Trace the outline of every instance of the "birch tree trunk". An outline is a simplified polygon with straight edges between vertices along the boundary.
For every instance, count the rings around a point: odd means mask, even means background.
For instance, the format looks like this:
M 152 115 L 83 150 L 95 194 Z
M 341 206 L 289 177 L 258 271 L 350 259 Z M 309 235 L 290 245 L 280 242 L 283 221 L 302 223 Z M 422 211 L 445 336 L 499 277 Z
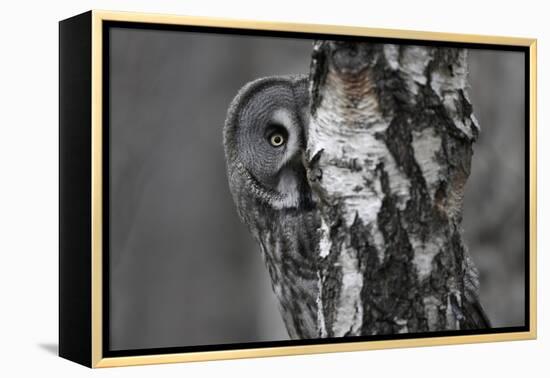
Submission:
M 463 49 L 420 46 L 322 41 L 314 45 L 311 76 L 311 118 L 307 138 L 308 177 L 322 217 L 319 253 L 317 316 L 320 337 L 333 337 L 484 328 L 490 325 L 477 301 L 477 272 L 468 256 L 461 229 L 463 193 L 470 170 L 473 143 L 479 131 L 467 93 L 467 51 Z

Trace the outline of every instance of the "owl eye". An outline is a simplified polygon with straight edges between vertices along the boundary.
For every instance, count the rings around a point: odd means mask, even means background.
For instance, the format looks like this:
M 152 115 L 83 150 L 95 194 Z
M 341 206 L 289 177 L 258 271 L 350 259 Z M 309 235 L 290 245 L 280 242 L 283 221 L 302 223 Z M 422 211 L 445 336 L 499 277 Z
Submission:
M 278 123 L 269 123 L 266 128 L 265 137 L 268 143 L 273 147 L 277 148 L 283 146 L 287 142 L 288 138 L 288 132 L 286 128 L 282 125 Z
M 266 128 L 266 133 L 265 135 L 268 142 L 271 146 L 276 148 L 281 146 L 285 144 L 288 139 L 288 132 L 286 128 L 282 125 L 278 123 L 269 123 Z
M 269 136 L 269 141 L 272 146 L 274 147 L 278 147 L 282 146 L 285 142 L 285 136 L 281 133 L 276 133 L 278 132 L 271 134 L 270 138 Z

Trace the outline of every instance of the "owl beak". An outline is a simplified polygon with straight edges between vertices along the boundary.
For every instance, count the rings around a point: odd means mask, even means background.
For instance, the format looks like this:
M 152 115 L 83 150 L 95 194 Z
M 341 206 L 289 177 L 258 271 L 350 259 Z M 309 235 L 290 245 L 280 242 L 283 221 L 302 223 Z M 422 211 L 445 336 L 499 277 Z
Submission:
M 305 162 L 305 155 L 303 150 L 299 148 L 292 156 L 289 160 L 288 164 L 294 167 L 298 167 L 303 168 L 305 167 L 304 161 Z
M 287 155 L 287 157 L 282 165 L 280 166 L 279 171 L 283 171 L 289 169 L 299 173 L 305 167 L 303 163 L 304 161 L 303 153 L 301 149 L 298 149 Z

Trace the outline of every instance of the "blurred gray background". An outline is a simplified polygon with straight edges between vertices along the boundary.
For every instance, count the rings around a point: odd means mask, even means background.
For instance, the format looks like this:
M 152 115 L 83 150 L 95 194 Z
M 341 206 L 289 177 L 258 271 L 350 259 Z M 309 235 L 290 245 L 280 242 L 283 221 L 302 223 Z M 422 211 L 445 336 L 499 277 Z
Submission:
M 222 129 L 228 105 L 240 87 L 250 80 L 267 75 L 305 73 L 309 71 L 311 41 L 303 40 L 166 31 L 113 28 L 110 37 L 110 199 L 110 349 L 115 350 L 281 340 L 288 339 L 261 256 L 246 228 L 238 219 L 227 185 L 222 140 Z M 495 327 L 523 325 L 524 319 L 524 109 L 524 62 L 522 53 L 470 50 L 470 95 L 483 131 L 475 148 L 472 171 L 465 197 L 464 227 L 468 246 L 481 272 L 481 297 L 483 305 Z

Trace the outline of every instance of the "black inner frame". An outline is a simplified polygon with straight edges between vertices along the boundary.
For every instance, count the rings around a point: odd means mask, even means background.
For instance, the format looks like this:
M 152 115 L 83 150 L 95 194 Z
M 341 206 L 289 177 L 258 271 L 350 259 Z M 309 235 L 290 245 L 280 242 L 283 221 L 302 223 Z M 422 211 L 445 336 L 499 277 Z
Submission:
M 102 67 L 103 71 L 102 96 L 103 112 L 102 116 L 103 174 L 103 255 L 102 316 L 103 320 L 102 339 L 102 357 L 116 357 L 210 351 L 312 345 L 387 340 L 394 340 L 452 336 L 494 334 L 517 332 L 528 332 L 530 328 L 530 226 L 529 222 L 530 216 L 529 198 L 530 194 L 530 106 L 530 60 L 529 47 L 491 44 L 448 42 L 357 36 L 347 36 L 317 33 L 254 30 L 231 28 L 179 25 L 117 21 L 102 21 L 103 44 L 102 49 Z M 314 339 L 222 344 L 190 346 L 149 348 L 121 350 L 110 350 L 110 326 L 109 311 L 110 297 L 109 268 L 110 226 L 109 222 L 110 206 L 109 190 L 110 182 L 110 140 L 109 136 L 110 92 L 110 28 L 120 28 L 224 34 L 302 39 L 314 39 L 356 41 L 366 41 L 376 43 L 388 43 L 404 45 L 420 45 L 523 52 L 525 64 L 525 191 L 525 298 L 525 325 L 517 327 L 505 327 L 476 330 L 443 331 L 385 335 L 363 336 L 350 336 L 339 338 L 324 338 Z

